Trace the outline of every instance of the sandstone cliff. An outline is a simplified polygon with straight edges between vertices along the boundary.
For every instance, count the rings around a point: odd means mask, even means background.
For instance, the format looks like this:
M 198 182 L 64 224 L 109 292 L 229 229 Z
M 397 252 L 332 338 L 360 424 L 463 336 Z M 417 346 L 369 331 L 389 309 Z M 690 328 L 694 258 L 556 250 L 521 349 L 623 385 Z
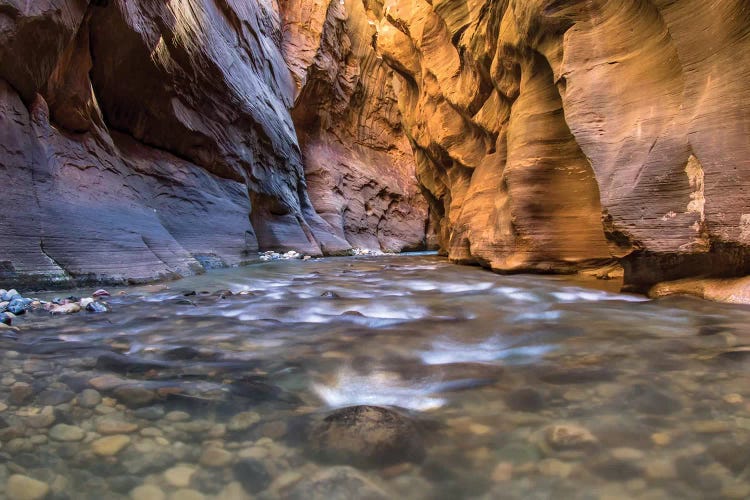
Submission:
M 354 125 L 364 104 L 349 106 L 348 115 L 334 118 L 363 140 L 351 146 L 348 137 L 305 141 L 305 157 L 324 159 L 327 154 L 338 161 L 309 167 L 319 178 L 357 173 L 351 185 L 340 186 L 340 194 L 349 198 L 351 218 L 339 204 L 334 208 L 325 180 L 316 180 L 320 217 L 311 203 L 304 177 L 303 159 L 291 113 L 301 83 L 294 80 L 282 53 L 285 33 L 278 4 L 273 1 L 204 0 L 88 2 L 84 0 L 0 1 L 0 185 L 3 194 L 0 215 L 0 278 L 17 284 L 83 281 L 141 281 L 193 273 L 207 267 L 242 263 L 259 249 L 295 250 L 314 255 L 346 252 L 352 245 L 392 249 L 417 246 L 424 240 L 425 204 L 414 197 L 413 162 L 403 146 L 392 155 L 387 137 L 377 144 L 378 122 L 397 129 L 400 121 L 391 96 L 383 95 L 384 107 L 369 107 L 372 117 Z M 338 61 L 328 67 L 329 83 L 350 78 Z M 396 172 L 393 179 L 373 175 L 373 160 Z M 317 156 L 309 151 L 329 148 L 332 152 Z M 358 199 L 368 188 L 377 191 Z M 392 189 L 384 189 L 381 180 L 386 179 Z M 372 211 L 377 221 L 364 218 Z M 343 222 L 331 216 L 336 209 Z
M 399 74 L 397 86 L 406 132 L 415 149 L 420 181 L 427 190 L 443 250 L 456 261 L 480 263 L 500 271 L 565 271 L 597 264 L 598 260 L 614 256 L 624 265 L 626 284 L 641 290 L 658 281 L 697 275 L 736 275 L 750 272 L 748 229 L 750 202 L 745 193 L 750 176 L 750 4 L 743 0 L 569 0 L 473 0 L 365 0 L 375 32 L 377 51 Z

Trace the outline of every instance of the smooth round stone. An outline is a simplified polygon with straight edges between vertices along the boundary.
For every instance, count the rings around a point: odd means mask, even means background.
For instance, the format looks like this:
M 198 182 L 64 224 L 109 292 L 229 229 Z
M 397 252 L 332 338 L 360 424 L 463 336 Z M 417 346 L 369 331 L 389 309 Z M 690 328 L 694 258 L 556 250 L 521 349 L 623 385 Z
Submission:
M 169 500 L 205 500 L 206 496 L 196 490 L 188 489 L 180 489 L 169 495 Z
M 200 464 L 209 467 L 223 467 L 231 463 L 233 457 L 232 453 L 221 448 L 209 447 L 202 452 L 200 459 Z
M 76 396 L 72 391 L 55 389 L 48 389 L 41 392 L 37 397 L 37 403 L 41 405 L 47 405 L 56 406 L 70 401 Z
M 164 416 L 164 419 L 171 422 L 181 422 L 186 421 L 190 419 L 190 415 L 183 411 L 171 411 Z
M 264 463 L 258 460 L 252 459 L 243 459 L 234 464 L 233 470 L 236 480 L 240 482 L 245 490 L 251 493 L 257 493 L 266 489 L 271 482 L 271 477 Z
M 589 447 L 597 444 L 598 440 L 588 429 L 574 424 L 557 424 L 548 427 L 545 431 L 545 440 L 551 447 L 557 450 L 578 449 Z
M 35 435 L 31 437 L 30 436 L 29 440 L 31 444 L 35 445 L 39 445 L 44 444 L 48 442 L 48 440 L 47 436 L 43 435 Z
M 264 459 L 268 457 L 269 453 L 268 449 L 262 447 L 255 446 L 242 450 L 238 452 L 238 458 L 251 458 L 260 460 Z
M 53 440 L 66 442 L 82 440 L 85 436 L 85 432 L 81 428 L 65 424 L 58 424 L 50 429 L 49 436 Z
M 50 486 L 43 482 L 21 474 L 14 474 L 9 477 L 6 486 L 6 494 L 9 500 L 31 500 L 42 499 L 50 492 Z
M 148 484 L 150 485 L 144 485 L 137 487 L 130 492 L 130 496 L 132 500 L 165 500 L 166 496 L 162 490 L 157 486 Z
M 233 481 L 221 490 L 217 496 L 217 498 L 224 500 L 250 500 L 250 498 L 243 488 L 241 484 L 237 481 Z
M 79 395 L 77 399 L 78 405 L 84 408 L 94 408 L 102 402 L 102 398 L 100 393 L 94 389 L 84 389 Z
M 56 418 L 54 413 L 54 409 L 50 406 L 46 406 L 40 413 L 27 417 L 26 422 L 30 427 L 40 429 L 49 427 L 55 422 Z
M 645 457 L 645 453 L 643 451 L 633 448 L 619 447 L 621 448 L 616 448 L 611 451 L 612 456 L 617 459 L 622 460 L 633 460 L 631 461 L 641 460 Z
M 152 421 L 161 419 L 165 414 L 164 408 L 160 406 L 147 406 L 149 407 L 139 408 L 133 412 L 134 416 L 147 420 L 152 420 Z
M 139 386 L 122 386 L 114 389 L 114 396 L 122 403 L 131 408 L 146 406 L 156 398 L 154 392 Z
M 564 479 L 570 476 L 573 470 L 573 465 L 567 462 L 555 459 L 549 458 L 539 462 L 538 467 L 541 474 L 548 476 L 563 478 Z
M 380 467 L 403 462 L 421 462 L 425 457 L 426 453 L 420 429 L 410 418 L 390 409 L 366 405 L 338 409 L 312 427 L 309 438 L 309 451 L 320 460 L 328 462 L 360 465 L 365 467 L 374 466 Z
M 92 441 L 91 448 L 94 453 L 100 456 L 114 456 L 127 446 L 129 445 L 131 441 L 130 437 L 123 435 L 111 435 L 113 436 L 108 436 Z
M 15 382 L 11 388 L 10 401 L 13 404 L 19 405 L 22 404 L 33 395 L 33 389 L 30 384 L 23 382 Z
M 96 422 L 96 430 L 101 434 L 109 435 L 114 434 L 128 434 L 134 432 L 139 428 L 137 424 L 113 418 L 102 418 Z
M 693 432 L 703 434 L 710 434 L 723 433 L 731 431 L 732 427 L 726 422 L 714 420 L 707 420 L 703 421 L 696 421 L 691 424 L 691 428 Z
M 227 424 L 227 430 L 234 432 L 238 431 L 242 431 L 247 429 L 261 420 L 260 415 L 255 412 L 243 412 L 237 414 L 233 416 Z
M 178 465 L 165 471 L 164 476 L 165 480 L 171 485 L 177 488 L 184 488 L 190 485 L 191 479 L 196 472 L 196 468 L 186 465 Z
M 147 427 L 140 430 L 140 435 L 146 437 L 153 437 L 162 436 L 164 432 L 160 429 L 153 427 Z

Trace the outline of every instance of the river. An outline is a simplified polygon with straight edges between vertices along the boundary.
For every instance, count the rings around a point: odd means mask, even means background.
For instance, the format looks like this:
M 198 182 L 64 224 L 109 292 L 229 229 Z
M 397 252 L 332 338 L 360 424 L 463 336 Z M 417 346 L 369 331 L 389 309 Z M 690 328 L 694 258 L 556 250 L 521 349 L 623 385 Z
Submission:
M 682 298 L 653 301 L 617 292 L 617 284 L 548 276 L 502 276 L 477 268 L 454 265 L 427 254 L 281 261 L 223 270 L 162 285 L 110 290 L 109 313 L 53 316 L 41 311 L 18 318 L 19 337 L 0 339 L 0 483 L 28 492 L 37 487 L 51 499 L 134 498 L 138 499 L 263 498 L 407 498 L 411 499 L 510 498 L 744 498 L 750 496 L 750 353 L 742 349 L 748 342 L 749 308 Z M 323 462 L 310 449 L 310 427 L 335 410 L 352 405 L 385 406 L 412 422 L 423 454 L 410 462 L 359 465 Z M 55 295 L 90 294 L 93 290 L 75 290 Z

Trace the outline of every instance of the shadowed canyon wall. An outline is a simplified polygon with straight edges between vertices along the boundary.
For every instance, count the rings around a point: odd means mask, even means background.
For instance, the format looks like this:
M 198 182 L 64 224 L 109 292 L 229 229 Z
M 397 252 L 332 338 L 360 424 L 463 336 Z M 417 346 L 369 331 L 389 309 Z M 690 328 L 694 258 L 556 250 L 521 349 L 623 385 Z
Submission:
M 697 276 L 720 278 L 750 274 L 750 79 L 750 5 L 744 0 L 224 0 L 112 1 L 104 8 L 80 0 L 0 1 L 0 185 L 4 193 L 0 221 L 0 277 L 19 280 L 145 279 L 186 274 L 211 266 L 238 264 L 259 249 L 293 249 L 313 255 L 343 253 L 353 246 L 402 251 L 434 242 L 452 259 L 501 271 L 572 272 L 587 269 L 605 277 L 619 273 L 610 263 L 621 263 L 627 287 L 644 291 L 657 282 Z
M 344 126 L 360 141 L 350 146 L 350 136 L 328 138 L 324 129 L 300 147 L 291 112 L 302 84 L 298 75 L 302 64 L 329 71 L 327 78 L 308 78 L 316 88 L 353 78 L 337 59 L 328 67 L 319 62 L 332 47 L 320 48 L 321 31 L 316 34 L 319 57 L 292 63 L 291 73 L 284 58 L 285 32 L 278 4 L 271 0 L 172 0 L 160 2 L 125 0 L 92 3 L 82 0 L 0 0 L 0 181 L 3 208 L 0 213 L 0 280 L 17 285 L 104 281 L 135 282 L 189 274 L 209 267 L 239 264 L 259 250 L 293 250 L 312 255 L 343 253 L 354 245 L 397 250 L 423 245 L 426 204 L 417 192 L 413 161 L 401 135 L 396 150 L 382 133 L 397 133 L 400 121 L 392 93 L 381 97 L 382 105 L 353 104 L 328 120 L 325 127 Z M 354 176 L 350 184 L 337 186 L 351 207 L 331 198 L 331 176 Z M 347 107 L 341 103 L 369 84 L 352 81 L 354 86 L 331 99 L 331 106 Z M 303 157 L 311 158 L 310 172 L 317 208 L 311 203 L 304 176 Z M 384 85 L 391 68 L 381 67 L 383 75 L 371 78 L 372 85 Z M 347 59 L 369 57 L 356 46 L 344 55 Z M 304 99 L 313 107 L 319 104 L 309 90 Z M 365 120 L 355 116 L 366 108 L 370 116 Z

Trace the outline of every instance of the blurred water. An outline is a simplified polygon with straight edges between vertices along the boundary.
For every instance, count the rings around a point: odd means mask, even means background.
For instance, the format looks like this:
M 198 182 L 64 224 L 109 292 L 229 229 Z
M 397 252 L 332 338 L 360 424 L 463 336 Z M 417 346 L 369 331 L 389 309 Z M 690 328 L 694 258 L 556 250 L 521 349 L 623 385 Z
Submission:
M 19 319 L 20 339 L 0 341 L 0 348 L 13 354 L 2 359 L 2 371 L 48 387 L 71 386 L 71 375 L 86 380 L 109 373 L 158 392 L 155 403 L 168 411 L 178 408 L 213 424 L 222 424 L 235 412 L 252 408 L 262 419 L 251 436 L 220 435 L 226 446 L 244 446 L 263 437 L 263 424 L 282 421 L 287 433 L 273 439 L 287 450 L 271 468 L 277 474 L 323 467 L 305 457 L 294 419 L 358 403 L 393 406 L 437 424 L 425 463 L 394 471 L 367 471 L 370 479 L 398 498 L 710 498 L 750 496 L 750 420 L 748 362 L 739 348 L 748 344 L 750 309 L 681 298 L 653 301 L 617 292 L 617 283 L 574 281 L 565 277 L 499 276 L 478 268 L 455 266 L 432 254 L 272 262 L 238 269 L 229 269 L 162 285 L 114 290 L 109 314 L 54 317 L 39 313 Z M 156 484 L 168 492 L 158 468 L 141 473 L 123 470 L 124 457 L 98 463 L 60 459 L 67 453 L 59 443 L 35 438 L 34 451 L 42 457 L 24 466 L 22 442 L 0 448 L 0 477 L 21 470 L 31 476 L 68 476 L 59 498 L 125 498 L 108 477 L 125 476 Z M 542 435 L 548 426 L 573 423 L 592 431 L 599 445 L 578 454 L 548 448 Z M 187 435 L 160 420 L 170 447 L 200 450 L 208 436 Z M 72 423 L 93 431 L 96 414 L 65 405 L 58 409 Z M 14 424 L 42 406 L 33 400 L 1 411 Z M 746 454 L 732 462 L 716 450 L 728 441 Z M 116 407 L 119 416 L 143 428 L 151 425 L 129 409 Z M 103 481 L 91 494 L 74 493 L 84 479 Z M 25 427 L 20 439 L 30 441 L 48 430 Z M 196 463 L 198 450 L 164 463 Z M 220 497 L 220 485 L 231 481 L 230 474 L 202 493 Z M 267 490 L 266 497 L 284 497 L 284 490 Z M 122 456 L 132 451 L 141 438 L 136 438 Z M 0 394 L 10 399 L 10 384 Z

